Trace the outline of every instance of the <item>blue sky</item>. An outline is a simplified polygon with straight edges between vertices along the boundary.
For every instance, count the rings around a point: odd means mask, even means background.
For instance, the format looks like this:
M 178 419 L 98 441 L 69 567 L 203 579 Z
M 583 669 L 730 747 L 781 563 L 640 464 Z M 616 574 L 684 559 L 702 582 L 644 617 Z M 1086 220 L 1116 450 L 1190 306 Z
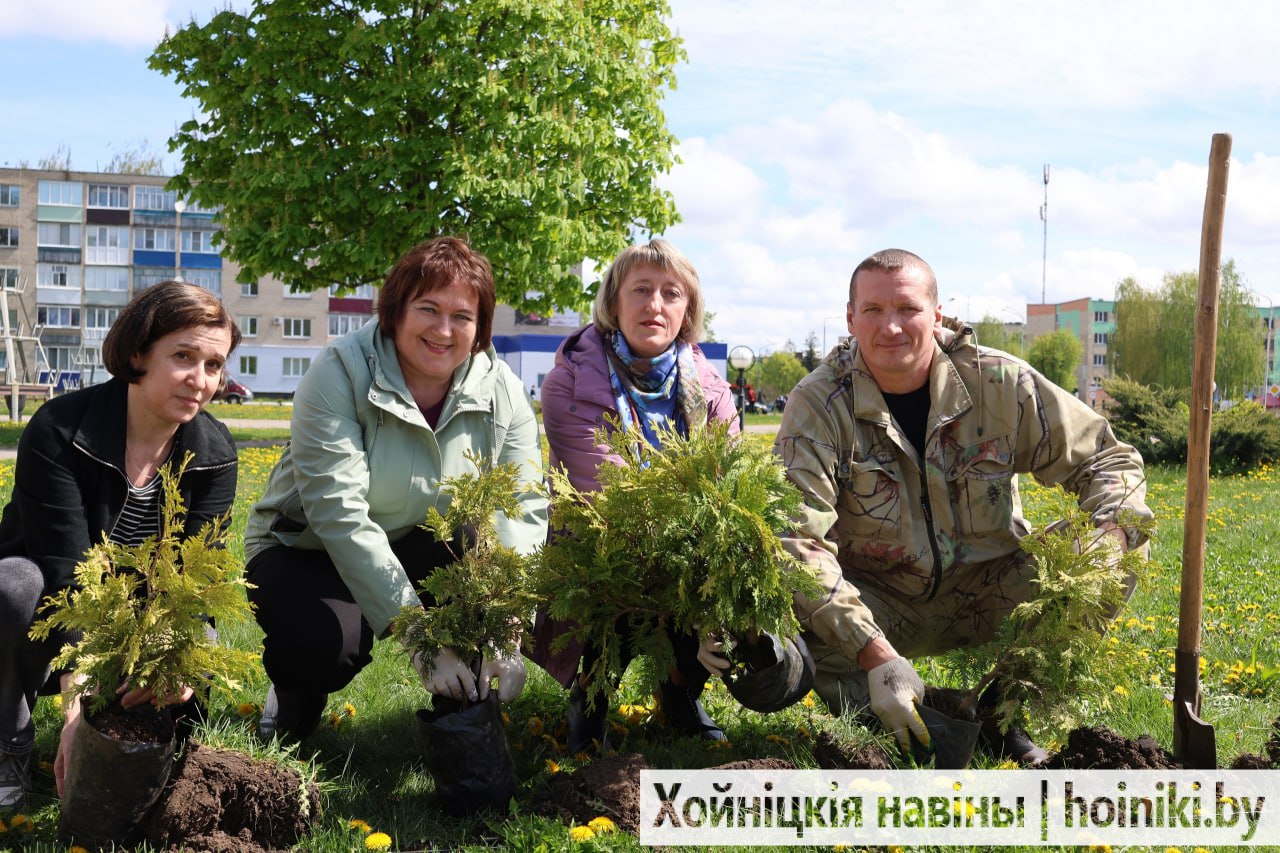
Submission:
M 830 344 L 841 329 L 848 275 L 861 258 L 894 245 L 918 252 L 935 267 L 946 312 L 977 320 L 986 312 L 1012 320 L 1040 298 L 1043 273 L 1048 299 L 1111 298 L 1116 280 L 1131 275 L 1154 286 L 1164 273 L 1196 270 L 1210 140 L 1215 131 L 1234 135 L 1224 246 L 1264 305 L 1280 296 L 1280 8 L 1254 2 L 1019 2 L 1012 0 L 778 3 L 774 0 L 672 0 L 671 25 L 684 37 L 688 58 L 664 107 L 683 162 L 665 179 L 685 220 L 667 235 L 698 267 L 719 338 L 769 351 L 814 332 Z M 195 18 L 204 23 L 221 4 L 203 0 L 0 0 L 0 114 L 5 117 L 0 163 L 34 162 L 65 143 L 76 168 L 98 169 L 115 151 L 145 143 L 157 151 L 193 109 L 172 81 L 146 69 L 146 56 L 167 27 Z M 1042 168 L 1051 163 L 1047 263 L 1043 262 Z

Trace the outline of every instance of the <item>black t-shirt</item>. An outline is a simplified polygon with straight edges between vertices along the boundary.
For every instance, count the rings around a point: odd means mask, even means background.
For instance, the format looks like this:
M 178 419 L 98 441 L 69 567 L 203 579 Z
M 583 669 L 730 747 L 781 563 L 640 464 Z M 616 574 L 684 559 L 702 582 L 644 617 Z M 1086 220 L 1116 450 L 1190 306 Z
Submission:
M 923 461 L 927 425 L 930 408 L 929 382 L 926 382 L 922 387 L 914 391 L 903 394 L 882 393 L 891 414 Z

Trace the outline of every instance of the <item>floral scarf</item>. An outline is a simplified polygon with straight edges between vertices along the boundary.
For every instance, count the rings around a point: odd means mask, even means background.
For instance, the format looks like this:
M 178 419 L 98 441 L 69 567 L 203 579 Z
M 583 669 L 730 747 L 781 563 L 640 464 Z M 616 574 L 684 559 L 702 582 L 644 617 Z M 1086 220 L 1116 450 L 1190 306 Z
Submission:
M 706 425 L 708 413 L 707 404 L 694 361 L 692 347 L 678 340 L 654 358 L 641 358 L 631 353 L 624 336 L 615 331 L 603 336 L 615 402 L 624 430 L 637 424 L 651 446 L 660 447 L 657 431 L 659 425 L 673 426 L 681 435 L 687 436 L 691 425 Z

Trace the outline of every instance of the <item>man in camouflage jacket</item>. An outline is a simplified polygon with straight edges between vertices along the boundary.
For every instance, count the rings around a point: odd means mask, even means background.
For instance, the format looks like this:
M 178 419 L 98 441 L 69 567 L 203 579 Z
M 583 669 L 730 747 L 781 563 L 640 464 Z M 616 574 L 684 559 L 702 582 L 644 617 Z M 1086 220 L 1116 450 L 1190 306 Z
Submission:
M 814 688 L 834 712 L 872 710 L 906 748 L 909 733 L 927 746 L 929 735 L 914 705 L 923 698 L 923 684 L 908 659 L 986 642 L 1015 605 L 1030 598 L 1031 567 L 1018 542 L 1031 531 L 1022 515 L 1015 474 L 1030 473 L 1043 484 L 1059 484 L 1078 496 L 1080 507 L 1125 550 L 1144 544 L 1143 533 L 1122 523 L 1152 516 L 1144 503 L 1144 467 L 1137 451 L 1116 439 L 1105 419 L 1021 360 L 997 350 L 978 347 L 970 328 L 942 318 L 933 271 L 918 255 L 888 249 L 861 262 L 851 280 L 847 318 L 851 335 L 793 390 L 774 446 L 808 504 L 801 524 L 785 541 L 790 551 L 815 569 L 827 595 L 816 600 L 798 599 L 796 608 L 817 667 Z M 1046 755 L 1016 726 L 992 745 L 1028 764 Z

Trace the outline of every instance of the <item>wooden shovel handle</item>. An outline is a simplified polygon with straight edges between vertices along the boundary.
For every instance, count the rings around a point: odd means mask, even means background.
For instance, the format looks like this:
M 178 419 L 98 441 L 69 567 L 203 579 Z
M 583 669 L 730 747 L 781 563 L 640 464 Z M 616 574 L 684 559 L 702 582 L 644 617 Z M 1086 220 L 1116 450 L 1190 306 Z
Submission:
M 1195 318 L 1194 351 L 1188 444 L 1187 479 L 1178 642 L 1178 652 L 1199 654 L 1203 590 L 1203 579 L 1209 476 L 1209 442 L 1217 332 L 1222 238 L 1231 142 L 1230 134 L 1215 134 L 1212 139 L 1202 229 L 1198 291 L 1198 308 Z

